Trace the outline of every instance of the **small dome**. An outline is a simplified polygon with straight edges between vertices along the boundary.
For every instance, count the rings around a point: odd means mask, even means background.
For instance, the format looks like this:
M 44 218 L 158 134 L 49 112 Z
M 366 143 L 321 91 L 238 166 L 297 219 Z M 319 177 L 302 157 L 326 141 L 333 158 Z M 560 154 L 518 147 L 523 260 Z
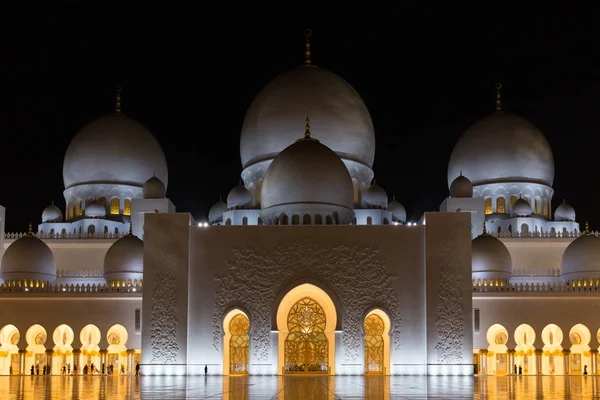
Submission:
M 521 198 L 519 198 L 513 205 L 511 208 L 511 216 L 514 217 L 526 217 L 531 215 L 532 214 L 532 210 L 531 206 L 525 199 Z
M 162 199 L 166 197 L 166 189 L 165 185 L 159 178 L 154 175 L 154 176 L 150 178 L 144 183 L 143 188 L 143 195 L 144 199 Z
M 1 278 L 5 281 L 16 279 L 26 279 L 44 281 L 51 281 L 55 279 L 56 275 L 56 267 L 52 251 L 43 241 L 37 238 L 32 234 L 28 234 L 13 242 L 6 250 L 2 259 L 0 274 Z
M 472 240 L 472 276 L 474 280 L 481 279 L 509 279 L 512 275 L 512 261 L 510 253 L 504 244 L 498 239 L 486 233 L 485 233 Z
M 84 211 L 85 217 L 98 218 L 102 218 L 106 216 L 106 208 L 97 200 L 92 200 L 86 206 Z
M 251 207 L 252 201 L 252 197 L 248 189 L 243 186 L 240 181 L 240 183 L 232 189 L 229 193 L 227 197 L 227 209 L 246 209 Z
M 228 208 L 226 204 L 220 200 L 217 202 L 210 208 L 208 216 L 208 222 L 211 224 L 222 222 L 223 214 L 225 212 L 229 209 Z
M 597 236 L 589 234 L 584 234 L 570 243 L 563 254 L 561 265 L 562 278 L 568 281 L 574 279 L 593 279 L 600 278 L 600 240 Z
M 63 215 L 60 209 L 52 203 L 51 205 L 45 208 L 42 214 L 42 223 L 51 222 L 62 222 L 63 220 Z
M 118 280 L 138 280 L 138 282 L 143 279 L 143 256 L 144 252 L 143 245 L 143 241 L 131 234 L 129 234 L 116 241 L 108 250 L 104 259 L 104 266 L 103 270 L 104 276 L 107 282 Z
M 261 195 L 262 219 L 268 224 L 272 224 L 275 218 L 284 213 L 290 215 L 320 215 L 324 224 L 328 217 L 334 218 L 336 224 L 349 223 L 354 216 L 353 206 L 354 202 L 354 191 L 351 177 L 345 165 L 337 154 L 317 140 L 310 138 L 310 132 L 307 125 L 307 136 L 284 149 L 274 160 L 266 172 L 262 187 Z
M 473 185 L 470 180 L 461 174 L 457 178 L 453 180 L 450 186 L 450 197 L 455 198 L 473 198 Z
M 575 211 L 573 207 L 566 203 L 566 199 L 562 204 L 557 207 L 554 213 L 554 221 L 575 221 L 576 217 Z
M 388 199 L 387 194 L 384 189 L 374 183 L 364 192 L 362 199 L 362 208 L 374 208 L 383 209 L 387 208 L 388 203 Z
M 407 216 L 406 211 L 403 205 L 397 201 L 395 200 L 395 196 L 394 196 L 392 201 L 387 205 L 387 210 L 391 212 L 392 214 L 392 220 L 396 222 L 405 223 L 406 223 Z

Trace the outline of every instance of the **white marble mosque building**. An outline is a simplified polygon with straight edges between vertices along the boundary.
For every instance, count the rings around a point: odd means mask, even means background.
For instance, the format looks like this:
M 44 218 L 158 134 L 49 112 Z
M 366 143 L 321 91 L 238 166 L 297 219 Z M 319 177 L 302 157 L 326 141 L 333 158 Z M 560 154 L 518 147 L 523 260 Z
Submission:
M 248 111 L 241 131 L 241 182 L 230 190 L 226 203 L 218 201 L 209 211 L 207 221 L 195 221 L 188 212 L 178 212 L 166 196 L 168 181 L 167 163 L 160 146 L 148 130 L 121 112 L 119 93 L 115 112 L 89 123 L 74 138 L 66 151 L 63 170 L 65 211 L 52 204 L 43 211 L 40 223 L 25 233 L 4 233 L 5 209 L 0 207 L 1 240 L 0 297 L 0 374 L 41 374 L 47 365 L 51 374 L 93 372 L 132 373 L 138 363 L 144 375 L 213 374 L 425 374 L 436 375 L 511 374 L 518 370 L 525 374 L 596 374 L 600 333 L 600 239 L 586 227 L 581 231 L 574 209 L 564 202 L 552 212 L 554 165 L 552 150 L 542 133 L 527 120 L 502 109 L 499 87 L 496 110 L 478 121 L 462 135 L 451 155 L 448 171 L 449 195 L 437 210 L 426 213 L 418 223 L 408 223 L 403 205 L 374 182 L 375 133 L 368 110 L 357 92 L 338 75 L 312 64 L 308 41 L 305 63 L 278 76 L 258 94 Z

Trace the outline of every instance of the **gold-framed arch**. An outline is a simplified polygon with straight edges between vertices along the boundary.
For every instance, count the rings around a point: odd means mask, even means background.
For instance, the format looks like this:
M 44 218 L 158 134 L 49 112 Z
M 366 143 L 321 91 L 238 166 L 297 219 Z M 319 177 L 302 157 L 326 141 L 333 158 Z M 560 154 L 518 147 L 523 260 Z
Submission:
M 390 374 L 390 360 L 391 356 L 390 345 L 390 338 L 389 333 L 391 329 L 391 320 L 386 312 L 378 308 L 370 311 L 365 317 L 363 322 L 364 336 L 364 356 L 365 374 L 382 374 L 386 375 Z
M 337 316 L 334 303 L 327 293 L 316 285 L 306 283 L 297 286 L 289 291 L 282 299 L 277 310 L 277 326 L 279 333 L 278 367 L 281 374 L 294 373 L 312 373 L 335 374 L 335 327 L 337 323 Z
M 223 320 L 223 329 L 224 333 L 223 342 L 223 375 L 234 375 L 247 374 L 249 367 L 250 329 L 250 321 L 248 315 L 243 311 L 237 308 L 228 312 Z

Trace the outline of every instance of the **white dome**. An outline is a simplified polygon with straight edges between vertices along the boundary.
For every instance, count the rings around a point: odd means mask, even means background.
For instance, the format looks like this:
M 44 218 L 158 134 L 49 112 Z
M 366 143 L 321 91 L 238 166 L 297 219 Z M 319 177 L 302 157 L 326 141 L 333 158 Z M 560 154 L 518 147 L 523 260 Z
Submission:
M 514 217 L 526 217 L 531 215 L 532 213 L 532 208 L 530 204 L 524 199 L 522 198 L 517 199 L 511 208 L 511 216 Z
M 99 118 L 83 127 L 70 143 L 65 156 L 63 168 L 63 177 L 65 189 L 81 184 L 118 184 L 142 187 L 149 177 L 155 175 L 167 186 L 168 172 L 165 156 L 159 144 L 152 134 L 141 124 L 122 114 L 116 113 Z
M 60 209 L 52 203 L 51 205 L 45 208 L 42 214 L 42 223 L 49 222 L 62 222 L 63 218 L 63 215 Z
M 165 184 L 158 178 L 154 175 L 145 182 L 143 186 L 143 195 L 144 199 L 162 199 L 166 197 L 166 191 Z
M 0 271 L 0 275 L 4 281 L 15 279 L 28 279 L 42 281 L 51 281 L 55 279 L 56 275 L 56 267 L 52 251 L 43 241 L 30 234 L 28 234 L 14 241 L 6 250 L 3 256 Z
M 317 140 L 308 138 L 299 140 L 281 152 L 271 164 L 265 175 L 261 193 L 262 218 L 268 225 L 271 217 L 276 217 L 283 213 L 292 214 L 297 213 L 301 215 L 306 214 L 321 215 L 324 223 L 326 216 L 337 214 L 339 218 L 338 224 L 350 222 L 354 216 L 353 207 L 354 192 L 351 178 L 344 164 L 337 154 Z
M 123 237 L 112 244 L 105 255 L 103 271 L 106 281 L 109 282 L 116 280 L 131 279 L 132 281 L 136 279 L 139 281 L 143 278 L 143 256 L 144 252 L 143 245 L 143 241 L 131 234 Z
M 566 201 L 563 201 L 563 203 L 557 207 L 554 213 L 554 220 L 557 221 L 575 221 L 576 217 L 575 211 L 573 207 L 566 203 Z
M 562 278 L 566 280 L 579 279 L 591 279 L 600 278 L 600 239 L 594 235 L 588 234 L 584 234 L 570 243 L 563 254 L 561 265 Z
M 395 195 L 393 199 L 387 206 L 387 210 L 391 212 L 392 214 L 392 220 L 398 222 L 405 223 L 407 218 L 406 211 L 403 205 L 397 201 L 395 199 Z
M 227 197 L 227 209 L 243 209 L 250 208 L 252 202 L 252 198 L 250 193 L 241 183 L 236 186 L 232 188 Z
M 375 153 L 375 141 L 374 130 L 370 115 L 363 101 L 358 94 L 344 79 L 325 69 L 312 65 L 304 65 L 283 73 L 268 83 L 256 97 L 247 112 L 243 123 L 240 147 L 243 168 L 260 161 L 272 159 L 298 139 L 298 121 L 303 121 L 306 116 L 310 116 L 313 132 L 319 132 L 318 139 L 342 158 L 355 161 L 372 167 Z
M 470 180 L 461 174 L 457 178 L 453 180 L 450 186 L 450 197 L 455 198 L 473 198 L 473 185 Z
M 106 208 L 97 200 L 92 200 L 87 204 L 85 208 L 84 213 L 86 217 L 97 218 L 102 218 L 106 216 Z
M 532 124 L 523 118 L 512 114 L 500 111 L 489 115 L 480 120 L 473 125 L 460 137 L 451 155 L 448 170 L 448 186 L 462 172 L 475 186 L 490 183 L 513 182 L 531 182 L 544 184 L 551 187 L 554 179 L 554 164 L 552 152 L 548 142 L 542 133 Z
M 472 275 L 473 279 L 508 279 L 512 276 L 512 261 L 510 253 L 504 244 L 498 239 L 486 233 L 485 233 L 472 240 Z
M 223 213 L 227 211 L 228 209 L 227 205 L 223 202 L 219 200 L 218 202 L 217 202 L 210 208 L 208 216 L 208 222 L 211 224 L 218 222 L 221 222 L 223 217 Z
M 374 183 L 370 186 L 369 186 L 363 195 L 362 200 L 362 208 L 373 208 L 386 209 L 388 204 L 388 199 L 387 194 L 384 189 Z

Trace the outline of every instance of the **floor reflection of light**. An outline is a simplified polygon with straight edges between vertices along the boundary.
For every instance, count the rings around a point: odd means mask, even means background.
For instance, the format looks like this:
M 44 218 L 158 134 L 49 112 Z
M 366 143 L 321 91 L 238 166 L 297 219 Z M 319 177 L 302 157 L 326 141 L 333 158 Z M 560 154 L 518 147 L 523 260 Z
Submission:
M 190 376 L 156 376 L 140 377 L 118 376 L 0 376 L 0 399 L 36 400 L 45 398 L 58 399 L 150 399 L 212 398 L 237 399 L 272 398 L 276 399 L 339 398 L 393 399 L 398 397 L 409 398 L 431 397 L 436 398 L 550 398 L 600 398 L 600 376 L 490 376 L 470 377 L 448 376 L 425 377 L 419 376 L 386 376 L 380 375 L 358 376 L 326 376 L 322 375 L 290 376 Z

